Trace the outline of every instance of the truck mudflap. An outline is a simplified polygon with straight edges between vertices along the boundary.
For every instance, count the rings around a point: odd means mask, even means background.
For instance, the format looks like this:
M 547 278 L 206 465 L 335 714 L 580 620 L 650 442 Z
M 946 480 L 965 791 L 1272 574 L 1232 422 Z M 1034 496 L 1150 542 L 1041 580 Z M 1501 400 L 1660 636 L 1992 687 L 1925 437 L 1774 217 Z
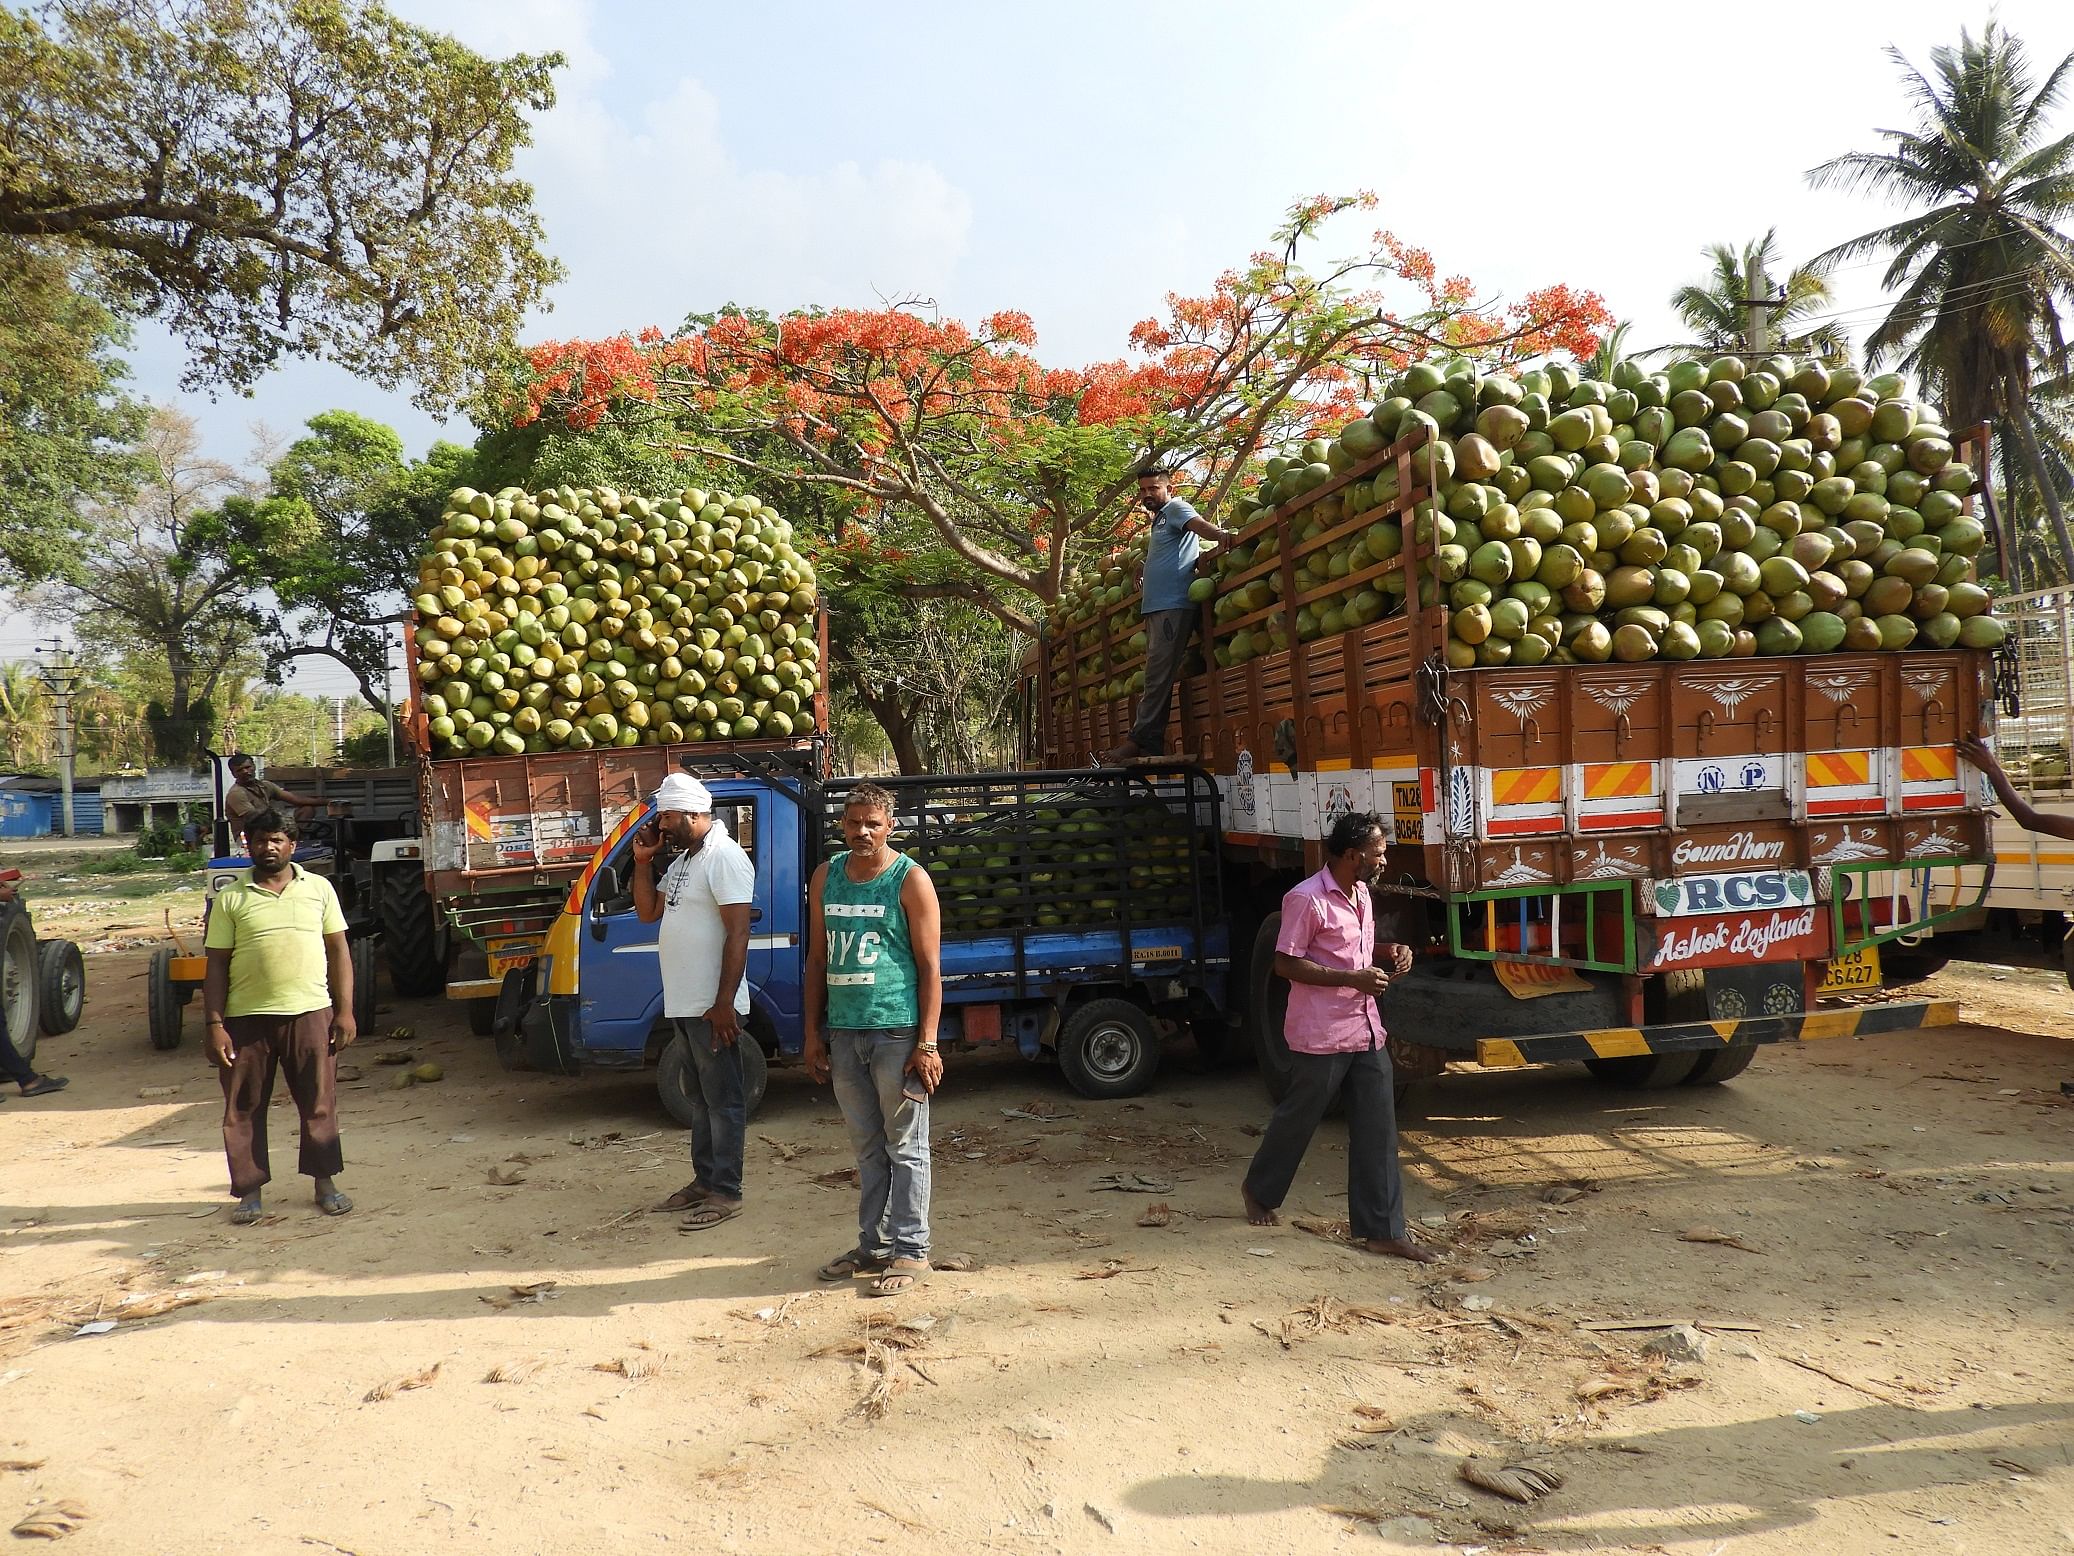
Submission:
M 1904 1001 L 1779 1015 L 1599 1029 L 1528 1037 L 1479 1039 L 1476 1045 L 1476 1063 L 1489 1068 L 1516 1068 L 1534 1064 L 1714 1050 L 1731 1044 L 1757 1044 L 1879 1034 L 1952 1024 L 1960 1018 L 1957 1001 Z
M 538 1071 L 554 1074 L 575 1074 L 581 1068 L 570 1035 L 580 1014 L 576 996 L 549 996 L 527 1000 L 509 1028 L 500 1021 L 495 1040 L 500 1061 L 506 1069 Z

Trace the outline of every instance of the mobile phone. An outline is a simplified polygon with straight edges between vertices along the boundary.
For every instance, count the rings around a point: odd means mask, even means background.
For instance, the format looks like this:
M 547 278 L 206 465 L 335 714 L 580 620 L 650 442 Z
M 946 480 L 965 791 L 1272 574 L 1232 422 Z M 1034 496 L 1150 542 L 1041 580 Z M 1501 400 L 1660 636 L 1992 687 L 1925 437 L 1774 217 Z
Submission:
M 910 1072 L 906 1075 L 903 1085 L 902 1094 L 904 1098 L 912 1102 L 921 1103 L 928 1101 L 931 1094 L 919 1075 Z
M 8 868 L 0 871 L 0 884 L 8 884 L 20 881 L 23 877 L 21 870 L 14 868 Z

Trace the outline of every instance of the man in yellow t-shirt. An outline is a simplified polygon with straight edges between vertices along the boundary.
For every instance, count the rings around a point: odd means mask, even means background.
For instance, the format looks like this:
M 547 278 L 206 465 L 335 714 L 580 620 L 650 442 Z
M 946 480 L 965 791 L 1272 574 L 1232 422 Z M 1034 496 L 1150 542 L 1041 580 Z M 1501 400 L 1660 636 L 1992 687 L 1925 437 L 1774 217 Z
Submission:
M 269 1181 L 267 1113 L 277 1069 L 283 1072 L 301 1119 L 300 1171 L 315 1180 L 316 1204 L 326 1215 L 345 1215 L 353 1206 L 333 1181 L 343 1162 L 335 1111 L 336 1053 L 355 1040 L 353 978 L 344 917 L 331 883 L 292 863 L 298 829 L 294 819 L 268 806 L 248 815 L 244 837 L 252 865 L 243 878 L 218 893 L 211 905 L 205 943 L 207 958 L 203 992 L 209 1055 L 218 1068 L 225 1100 L 223 1134 L 235 1206 L 231 1221 L 244 1226 L 260 1219 L 262 1187 Z

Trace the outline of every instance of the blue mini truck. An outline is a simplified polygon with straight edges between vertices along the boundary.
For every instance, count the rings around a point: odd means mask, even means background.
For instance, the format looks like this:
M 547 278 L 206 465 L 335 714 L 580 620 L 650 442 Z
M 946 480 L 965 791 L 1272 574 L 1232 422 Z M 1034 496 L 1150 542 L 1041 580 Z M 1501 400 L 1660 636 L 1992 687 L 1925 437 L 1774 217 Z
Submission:
M 1230 947 L 1218 853 L 1218 789 L 1207 773 L 1188 765 L 1120 770 L 989 773 L 872 779 L 895 797 L 895 845 L 930 871 L 942 904 L 943 1041 L 950 1050 L 1011 1042 L 1027 1059 L 1055 1060 L 1074 1089 L 1090 1098 L 1127 1098 L 1153 1084 L 1165 1035 L 1186 1027 L 1209 1049 L 1223 1030 Z M 651 813 L 644 803 L 616 823 L 572 887 L 535 963 L 507 974 L 494 1027 L 507 1065 L 562 1073 L 657 1066 L 659 1091 L 673 1117 L 688 1123 L 690 1063 L 664 1020 L 656 925 L 640 922 L 631 897 L 632 835 Z M 716 815 L 753 859 L 756 883 L 747 971 L 752 1000 L 745 1054 L 752 1111 L 763 1092 L 768 1064 L 802 1052 L 807 885 L 821 860 L 842 847 L 838 826 L 846 795 L 863 779 L 817 781 L 806 766 L 685 761 L 713 792 Z

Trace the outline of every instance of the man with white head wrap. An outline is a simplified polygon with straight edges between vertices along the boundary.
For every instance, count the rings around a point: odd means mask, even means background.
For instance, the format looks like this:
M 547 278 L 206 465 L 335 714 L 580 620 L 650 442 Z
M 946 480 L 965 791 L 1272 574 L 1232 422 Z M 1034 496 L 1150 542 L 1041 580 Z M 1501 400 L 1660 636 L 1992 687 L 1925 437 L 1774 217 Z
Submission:
M 754 883 L 753 863 L 713 813 L 712 795 L 700 781 L 683 773 L 667 776 L 654 797 L 655 817 L 634 835 L 633 897 L 640 920 L 660 923 L 657 946 L 664 991 L 664 1013 L 693 1061 L 698 1084 L 693 1093 L 692 1154 L 695 1178 L 658 1207 L 689 1212 L 680 1226 L 687 1231 L 706 1230 L 741 1213 L 746 1121 L 744 1076 L 739 1047 L 750 1002 L 745 974 Z M 654 863 L 666 839 L 679 854 L 658 881 Z

